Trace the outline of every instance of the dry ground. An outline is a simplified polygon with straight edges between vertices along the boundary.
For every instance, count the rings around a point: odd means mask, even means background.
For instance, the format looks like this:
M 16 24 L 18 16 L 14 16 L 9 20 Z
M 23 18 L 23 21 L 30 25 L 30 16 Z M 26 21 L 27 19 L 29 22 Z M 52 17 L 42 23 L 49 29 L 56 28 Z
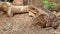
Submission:
M 59 34 L 60 30 L 60 27 L 57 27 L 59 28 L 54 31 L 54 29 L 50 27 L 51 28 L 40 28 L 40 26 L 35 26 L 32 24 L 36 22 L 33 21 L 34 18 L 33 17 L 29 17 L 28 13 L 24 14 L 18 14 L 12 17 L 7 17 L 6 15 L 0 16 L 0 34 L 54 34 L 55 31 L 57 34 Z M 59 19 L 59 21 L 60 21 L 60 20 Z

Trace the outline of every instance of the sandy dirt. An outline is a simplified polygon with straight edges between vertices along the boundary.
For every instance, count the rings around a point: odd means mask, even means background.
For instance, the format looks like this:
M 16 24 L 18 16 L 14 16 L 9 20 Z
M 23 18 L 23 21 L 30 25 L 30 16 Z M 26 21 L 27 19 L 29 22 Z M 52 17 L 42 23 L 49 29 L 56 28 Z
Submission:
M 26 14 L 19 14 L 15 15 L 12 17 L 8 17 L 5 15 L 1 16 L 0 19 L 0 34 L 54 34 L 56 32 L 58 34 L 59 34 L 60 30 L 60 27 L 57 28 L 59 29 L 54 30 L 54 29 L 50 27 L 48 28 L 41 28 L 40 26 L 36 26 L 32 25 L 36 22 L 33 21 L 34 18 L 29 16 L 27 12 Z M 60 21 L 60 20 L 59 19 L 59 21 Z

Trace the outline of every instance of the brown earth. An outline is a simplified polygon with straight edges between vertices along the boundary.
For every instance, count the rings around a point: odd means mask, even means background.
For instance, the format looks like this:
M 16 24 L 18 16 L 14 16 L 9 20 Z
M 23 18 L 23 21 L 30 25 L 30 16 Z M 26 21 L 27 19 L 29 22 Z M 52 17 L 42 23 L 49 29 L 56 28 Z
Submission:
M 47 28 L 42 28 L 39 26 L 32 25 L 35 23 L 38 24 L 34 21 L 34 17 L 30 17 L 28 14 L 28 13 L 24 14 L 19 14 L 15 15 L 12 17 L 8 17 L 5 15 L 0 16 L 0 34 L 60 34 L 60 24 L 59 27 L 55 30 L 52 28 L 51 27 Z M 55 2 L 60 3 L 60 0 L 52 0 L 51 3 L 52 1 Z M 41 5 L 39 5 L 37 6 L 42 6 L 44 4 L 42 4 L 42 0 L 40 0 L 41 4 L 40 2 Z M 58 17 L 59 21 L 60 23 L 60 19 Z M 59 5 L 59 7 L 60 7 L 60 6 Z
M 55 31 L 57 34 L 59 34 L 60 30 L 60 27 L 57 28 L 59 29 L 54 30 L 54 29 L 50 27 L 48 28 L 42 28 L 39 26 L 32 25 L 36 22 L 32 20 L 34 20 L 34 18 L 29 16 L 27 12 L 26 14 L 19 14 L 15 15 L 12 17 L 8 17 L 5 15 L 1 16 L 0 19 L 0 34 L 54 34 Z

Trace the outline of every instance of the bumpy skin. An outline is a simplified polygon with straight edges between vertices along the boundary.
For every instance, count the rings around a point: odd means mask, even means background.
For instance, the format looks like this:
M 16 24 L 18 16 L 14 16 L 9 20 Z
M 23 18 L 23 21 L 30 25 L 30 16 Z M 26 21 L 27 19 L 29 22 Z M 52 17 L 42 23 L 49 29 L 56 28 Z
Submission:
M 44 14 L 39 15 L 36 19 L 39 21 L 37 22 L 41 24 L 39 25 L 44 28 L 45 27 L 50 27 L 51 25 L 50 19 L 51 19 L 48 15 Z
M 55 29 L 59 26 L 59 23 L 57 19 L 56 20 L 56 16 L 54 19 L 51 19 L 48 15 L 44 14 L 39 15 L 37 18 L 36 16 L 36 20 L 38 24 L 39 25 L 43 28 L 50 27 L 51 27 Z
M 15 6 L 8 2 L 2 2 L 1 7 L 0 7 L 2 11 L 6 12 L 9 17 L 13 16 L 14 13 L 18 13 L 25 12 L 29 12 L 33 14 L 36 14 L 38 13 L 34 10 L 33 9 L 31 6 Z M 35 15 L 31 15 L 33 16 Z M 30 15 L 30 14 L 29 13 L 29 15 Z
M 55 17 L 52 21 L 52 27 L 55 29 L 57 29 L 58 25 L 59 27 L 59 22 L 57 18 Z

